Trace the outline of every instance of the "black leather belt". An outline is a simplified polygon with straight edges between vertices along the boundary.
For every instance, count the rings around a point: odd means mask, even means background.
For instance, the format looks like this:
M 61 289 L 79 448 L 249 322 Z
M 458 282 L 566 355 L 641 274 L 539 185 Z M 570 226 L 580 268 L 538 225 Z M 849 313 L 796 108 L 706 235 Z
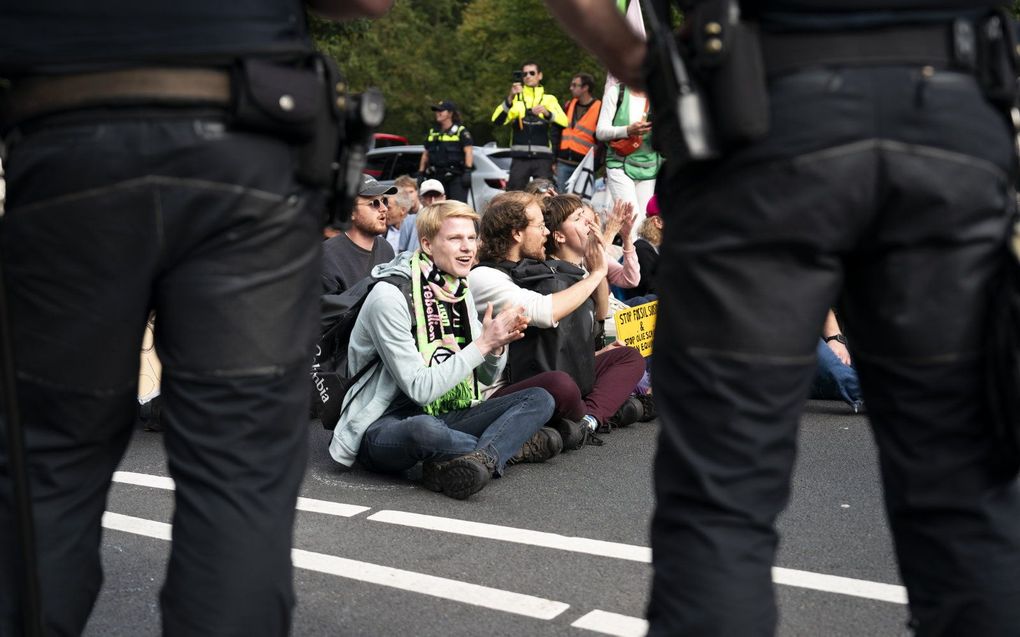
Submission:
M 130 105 L 189 106 L 228 106 L 231 100 L 231 79 L 228 71 L 194 68 L 137 68 L 131 69 L 48 77 L 32 77 L 15 81 L 5 101 L 3 119 L 7 122 L 18 122 L 46 115 L 74 110 L 105 106 Z
M 959 68 L 963 70 L 974 70 L 962 64 L 956 51 L 953 24 L 941 23 L 932 25 L 903 26 L 877 29 L 835 32 L 791 32 L 783 33 L 761 32 L 761 45 L 767 75 L 775 75 L 815 66 L 926 65 L 943 68 Z

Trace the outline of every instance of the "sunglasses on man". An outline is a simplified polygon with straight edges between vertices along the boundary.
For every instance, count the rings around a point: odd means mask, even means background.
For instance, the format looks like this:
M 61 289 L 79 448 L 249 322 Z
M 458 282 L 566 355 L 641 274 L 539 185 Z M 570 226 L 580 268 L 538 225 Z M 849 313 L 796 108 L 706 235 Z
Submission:
M 388 197 L 382 197 L 380 198 L 375 198 L 369 201 L 360 202 L 373 208 L 377 210 L 384 206 L 388 206 Z
M 538 74 L 538 71 L 531 70 L 529 71 L 524 71 L 523 74 L 525 76 L 534 76 Z

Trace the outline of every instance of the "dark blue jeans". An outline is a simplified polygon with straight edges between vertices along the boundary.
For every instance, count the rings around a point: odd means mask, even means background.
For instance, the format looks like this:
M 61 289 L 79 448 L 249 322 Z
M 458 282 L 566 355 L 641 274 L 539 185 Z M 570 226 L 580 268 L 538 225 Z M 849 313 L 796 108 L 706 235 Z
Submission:
M 129 442 L 137 409 L 136 392 L 141 340 L 148 313 L 155 309 L 155 346 L 161 359 L 164 435 L 170 473 L 176 483 L 172 549 L 160 603 L 165 635 L 281 635 L 288 632 L 294 600 L 290 554 L 295 501 L 306 463 L 308 376 L 318 310 L 319 218 L 294 180 L 294 150 L 275 138 L 227 131 L 221 122 L 181 117 L 126 120 L 43 128 L 12 142 L 7 166 L 9 204 L 0 235 L 14 335 L 19 398 L 26 432 L 45 621 L 49 634 L 80 635 L 101 585 L 100 522 L 112 476 Z M 0 634 L 12 634 L 19 597 L 12 560 L 17 549 L 5 458 L 0 464 Z
M 497 476 L 501 474 L 508 460 L 551 418 L 554 408 L 553 397 L 545 389 L 532 388 L 485 401 L 473 407 L 433 416 L 424 413 L 415 405 L 385 415 L 370 425 L 363 437 L 357 460 L 368 469 L 381 472 L 399 472 L 413 467 L 417 462 L 431 460 L 444 461 L 482 449 L 496 460 Z
M 819 339 L 816 350 L 818 362 L 816 371 L 811 386 L 810 397 L 814 399 L 831 400 L 842 400 L 855 409 L 860 407 L 862 400 L 858 376 L 853 366 L 844 364 L 823 340 Z
M 974 76 L 942 70 L 929 74 L 918 67 L 815 68 L 770 79 L 770 131 L 764 138 L 711 163 L 684 167 L 659 183 L 666 225 L 659 269 L 660 290 L 653 379 L 661 429 L 654 473 L 657 503 L 652 526 L 653 586 L 649 609 L 650 635 L 773 635 L 777 621 L 771 571 L 778 541 L 774 522 L 787 503 L 799 419 L 815 370 L 818 333 L 829 307 L 837 307 L 845 325 L 877 443 L 887 513 L 917 635 L 1015 635 L 1020 622 L 1020 490 L 1014 465 L 1000 453 L 985 403 L 984 329 L 988 315 L 990 284 L 1001 269 L 1015 158 L 1007 119 L 985 99 Z

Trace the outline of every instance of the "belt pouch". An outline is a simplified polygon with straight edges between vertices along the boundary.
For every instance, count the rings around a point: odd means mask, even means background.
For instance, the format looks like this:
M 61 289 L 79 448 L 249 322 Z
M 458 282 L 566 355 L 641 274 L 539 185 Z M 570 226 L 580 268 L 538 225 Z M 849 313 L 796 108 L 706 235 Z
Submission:
M 728 50 L 717 68 L 712 71 L 707 84 L 711 112 L 715 115 L 715 131 L 721 144 L 725 147 L 741 145 L 762 138 L 769 130 L 769 103 L 764 65 L 758 33 L 755 26 L 747 23 L 737 23 L 729 27 Z
M 234 85 L 232 111 L 232 124 L 237 128 L 273 135 L 295 144 L 300 144 L 310 141 L 315 135 L 318 116 L 326 107 L 321 77 L 313 69 L 297 67 L 259 59 L 246 59 L 241 61 L 233 76 Z

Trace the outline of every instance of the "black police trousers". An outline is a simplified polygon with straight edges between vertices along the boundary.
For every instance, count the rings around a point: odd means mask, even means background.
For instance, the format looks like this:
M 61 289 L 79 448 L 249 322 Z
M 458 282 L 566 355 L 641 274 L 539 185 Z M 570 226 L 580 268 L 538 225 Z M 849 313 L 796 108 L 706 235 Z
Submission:
M 81 634 L 101 585 L 101 523 L 112 478 L 131 437 L 136 414 L 140 346 L 148 313 L 155 309 L 155 342 L 162 364 L 163 436 L 176 494 L 170 557 L 160 598 L 164 635 L 287 635 L 294 603 L 291 552 L 295 504 L 307 457 L 308 373 L 317 322 L 320 220 L 294 179 L 294 149 L 272 137 L 229 131 L 221 122 L 193 117 L 139 119 L 44 127 L 14 140 L 9 147 L 7 211 L 0 236 L 14 335 L 18 394 L 26 433 L 45 625 L 49 636 Z M 15 635 L 21 584 L 15 580 L 17 543 L 6 460 L 0 461 L 0 635 Z
M 846 329 L 878 448 L 887 514 L 917 636 L 1015 636 L 1020 628 L 1020 498 L 1015 468 L 999 457 L 984 405 L 983 334 L 991 280 L 1001 266 L 1013 170 L 1011 133 L 1004 116 L 987 102 L 972 75 L 940 70 L 881 66 L 796 72 L 770 80 L 771 130 L 765 138 L 710 164 L 684 169 L 659 186 L 667 220 L 658 274 L 661 282 L 652 379 L 662 424 L 654 472 L 657 503 L 652 526 L 653 589 L 648 612 L 651 635 L 772 636 L 777 619 L 770 571 L 777 548 L 776 519 L 787 503 L 796 448 L 796 431 L 815 367 L 815 349 L 827 308 L 837 307 Z

